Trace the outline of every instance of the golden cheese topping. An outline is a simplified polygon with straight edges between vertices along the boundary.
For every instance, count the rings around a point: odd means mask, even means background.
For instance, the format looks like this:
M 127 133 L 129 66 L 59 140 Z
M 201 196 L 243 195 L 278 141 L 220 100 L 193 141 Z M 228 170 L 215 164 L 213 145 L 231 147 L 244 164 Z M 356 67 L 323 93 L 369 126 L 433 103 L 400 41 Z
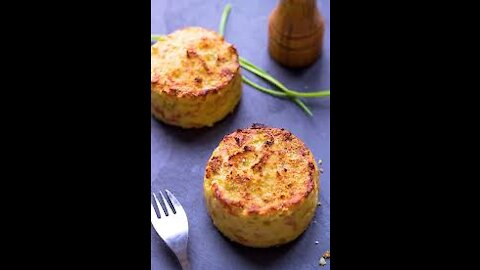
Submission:
M 219 91 L 228 84 L 239 70 L 238 55 L 234 46 L 226 41 L 215 32 L 198 27 L 188 27 L 174 32 L 164 37 L 155 44 L 151 46 L 151 79 L 152 91 L 163 92 L 174 95 L 181 96 L 201 96 L 213 91 Z
M 240 129 L 229 135 L 225 136 L 213 153 L 207 165 L 205 176 L 205 188 L 210 188 L 213 195 L 225 206 L 229 208 L 231 213 L 246 215 L 256 214 L 263 215 L 289 209 L 303 201 L 317 187 L 318 169 L 312 154 L 300 139 L 287 130 L 254 125 L 250 128 Z

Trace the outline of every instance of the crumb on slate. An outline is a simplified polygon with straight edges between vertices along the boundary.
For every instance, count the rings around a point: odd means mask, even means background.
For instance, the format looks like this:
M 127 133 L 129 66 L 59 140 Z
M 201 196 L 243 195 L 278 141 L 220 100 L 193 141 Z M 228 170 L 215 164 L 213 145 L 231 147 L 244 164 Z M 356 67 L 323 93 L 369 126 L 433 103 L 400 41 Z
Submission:
M 328 249 L 323 255 L 322 257 L 326 259 L 329 259 L 330 257 L 330 252 Z
M 319 263 L 319 265 L 323 266 L 326 265 L 326 261 L 324 257 L 321 257 Z

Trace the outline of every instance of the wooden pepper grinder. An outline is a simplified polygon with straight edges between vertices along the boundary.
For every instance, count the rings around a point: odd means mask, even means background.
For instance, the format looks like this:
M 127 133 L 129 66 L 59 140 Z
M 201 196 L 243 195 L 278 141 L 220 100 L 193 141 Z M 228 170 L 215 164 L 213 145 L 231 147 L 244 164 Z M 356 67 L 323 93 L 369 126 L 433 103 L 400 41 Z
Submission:
M 286 67 L 297 68 L 305 67 L 315 62 L 320 56 L 323 45 L 323 39 L 325 28 L 324 20 L 317 7 L 316 0 L 280 0 L 278 5 L 272 12 L 269 19 L 269 52 L 272 58 Z

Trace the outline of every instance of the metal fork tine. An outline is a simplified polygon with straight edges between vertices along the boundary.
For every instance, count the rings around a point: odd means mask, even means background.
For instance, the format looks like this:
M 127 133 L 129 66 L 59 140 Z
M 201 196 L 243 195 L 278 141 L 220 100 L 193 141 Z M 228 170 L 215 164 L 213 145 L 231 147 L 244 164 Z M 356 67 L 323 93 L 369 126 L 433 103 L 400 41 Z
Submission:
M 171 202 L 175 209 L 177 214 L 180 213 L 184 215 L 186 215 L 183 208 L 180 203 L 176 198 L 169 190 L 165 190 L 166 193 Z
M 163 192 L 159 192 L 159 193 L 161 196 L 165 205 L 166 210 L 165 208 L 165 210 L 168 216 L 169 215 L 173 215 L 172 209 L 171 208 L 169 204 L 162 193 Z
M 151 206 L 151 218 L 154 219 L 152 218 L 158 219 L 158 217 L 152 204 Z
M 151 221 L 153 228 L 175 254 L 181 265 L 183 270 L 190 270 L 188 258 L 188 221 L 184 209 L 174 195 L 168 190 L 164 190 L 165 194 L 161 192 L 152 193 L 159 211 L 156 214 L 154 203 L 151 203 Z M 157 197 L 158 193 L 162 198 L 164 204 L 163 208 Z
M 162 207 L 155 194 L 156 193 L 151 193 L 153 194 L 158 210 L 160 219 L 162 216 Z

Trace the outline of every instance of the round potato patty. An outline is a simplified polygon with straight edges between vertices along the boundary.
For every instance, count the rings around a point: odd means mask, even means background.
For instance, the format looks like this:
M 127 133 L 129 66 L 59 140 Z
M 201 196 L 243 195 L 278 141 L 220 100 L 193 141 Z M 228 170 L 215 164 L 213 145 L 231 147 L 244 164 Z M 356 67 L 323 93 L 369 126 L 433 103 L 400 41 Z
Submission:
M 186 128 L 198 128 L 212 125 L 233 111 L 240 99 L 242 91 L 240 69 L 237 52 L 234 46 L 226 41 L 215 32 L 198 27 L 188 27 L 174 32 L 163 37 L 151 46 L 151 111 L 154 117 L 165 123 Z
M 273 128 L 256 124 L 249 128 L 240 129 L 224 137 L 218 146 L 213 152 L 206 167 L 204 182 L 204 194 L 208 211 L 214 224 L 220 232 L 230 239 L 243 245 L 254 247 L 268 247 L 284 244 L 295 239 L 305 231 L 314 216 L 317 206 L 319 187 L 319 170 L 311 152 L 302 141 L 290 132 L 284 129 Z

